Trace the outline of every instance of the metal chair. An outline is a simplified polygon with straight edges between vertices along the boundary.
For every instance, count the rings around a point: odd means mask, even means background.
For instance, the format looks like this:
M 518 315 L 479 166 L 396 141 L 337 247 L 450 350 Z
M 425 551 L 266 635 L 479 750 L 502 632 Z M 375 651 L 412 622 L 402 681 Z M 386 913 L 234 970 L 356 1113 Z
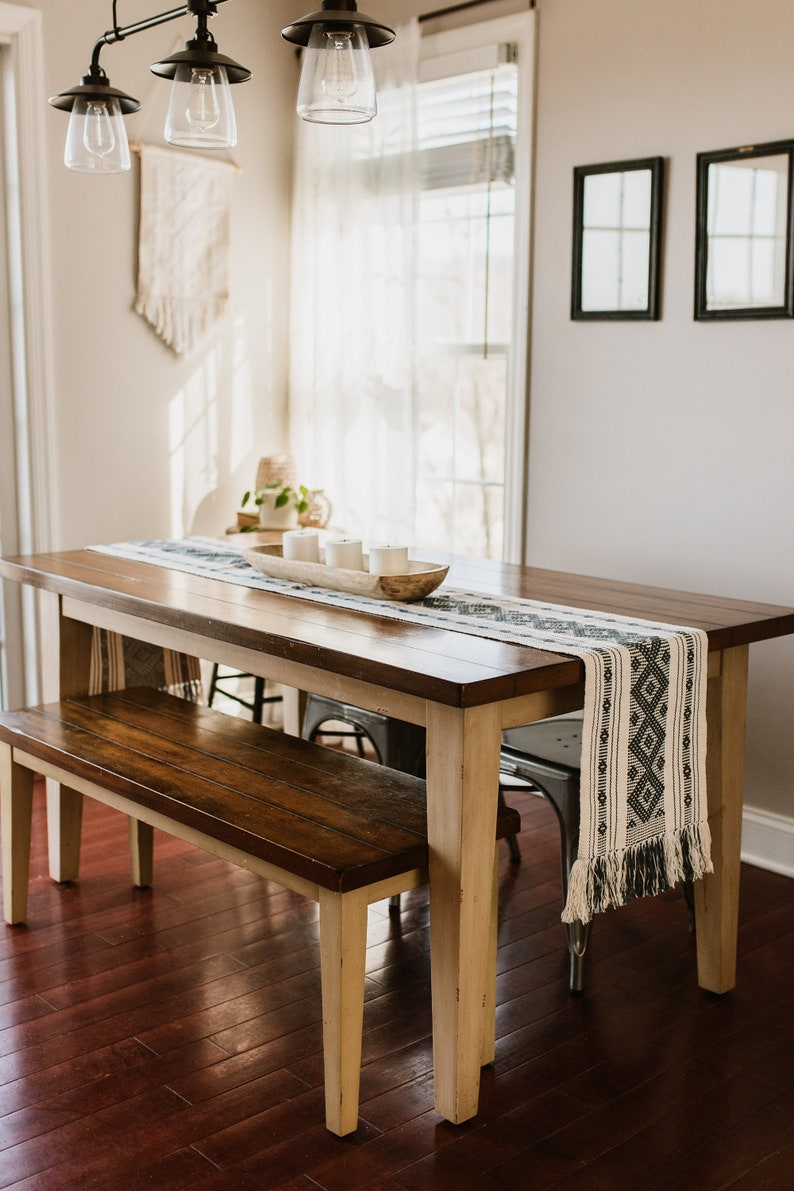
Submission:
M 580 810 L 581 719 L 566 719 L 540 721 L 503 732 L 500 768 L 504 775 L 526 781 L 549 800 L 556 813 L 560 829 L 561 847 L 563 902 L 567 897 L 570 870 L 578 853 Z M 576 921 L 566 925 L 570 962 L 569 986 L 572 993 L 581 993 L 584 987 L 584 961 L 592 924 Z M 683 892 L 690 918 L 690 927 L 694 931 L 694 895 L 692 882 L 683 882 Z
M 215 695 L 220 690 L 224 697 L 251 711 L 253 722 L 262 725 L 263 707 L 266 703 L 282 702 L 282 695 L 265 696 L 265 678 L 234 671 L 221 673 L 221 667 L 216 662 L 213 666 L 207 701 L 208 706 L 212 706 Z M 254 688 L 252 699 L 248 700 L 237 693 L 227 690 L 224 685 L 228 681 L 253 678 Z
M 364 741 L 369 741 L 380 763 L 408 774 L 423 777 L 425 765 L 425 731 L 421 727 L 326 697 L 310 694 L 308 697 L 302 732 L 303 739 L 318 740 L 325 736 L 336 737 L 351 737 L 356 739 L 359 755 L 364 756 Z M 350 731 L 334 727 L 324 730 L 323 725 L 328 723 L 349 725 Z
M 577 719 L 541 721 L 507 730 L 503 733 L 500 768 L 503 775 L 527 782 L 550 802 L 557 816 L 560 831 L 563 901 L 567 898 L 569 874 L 577 855 L 579 835 L 581 734 L 581 721 Z M 578 921 L 566 925 L 570 963 L 569 985 L 571 992 L 582 992 L 584 985 L 584 960 L 591 926 Z
M 318 740 L 324 735 L 341 736 L 348 735 L 357 737 L 359 752 L 363 755 L 362 737 L 369 740 L 380 763 L 415 776 L 425 777 L 425 728 L 322 696 L 312 694 L 308 697 L 302 732 L 303 739 Z M 506 839 L 511 861 L 520 862 L 520 850 L 517 837 L 513 836 Z M 324 733 L 322 725 L 330 722 L 347 724 L 353 729 L 349 733 L 333 728 Z M 503 794 L 500 787 L 500 805 L 504 806 Z M 398 899 L 391 904 L 400 904 Z

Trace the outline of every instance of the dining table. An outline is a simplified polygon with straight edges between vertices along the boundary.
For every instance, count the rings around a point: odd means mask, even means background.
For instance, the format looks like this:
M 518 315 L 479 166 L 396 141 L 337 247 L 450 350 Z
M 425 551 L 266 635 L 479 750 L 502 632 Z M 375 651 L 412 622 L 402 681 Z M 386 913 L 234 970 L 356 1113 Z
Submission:
M 461 1123 L 477 1113 L 487 995 L 493 845 L 498 797 L 501 733 L 506 729 L 582 708 L 585 668 L 581 657 L 386 617 L 376 607 L 366 612 L 245 586 L 92 549 L 77 549 L 0 559 L 0 576 L 38 589 L 44 700 L 53 700 L 88 692 L 91 638 L 94 626 L 266 678 L 285 687 L 284 729 L 299 735 L 302 700 L 308 691 L 425 727 L 426 743 L 433 1048 L 436 1111 L 450 1122 Z M 455 588 L 689 626 L 707 634 L 707 790 L 713 871 L 695 883 L 697 981 L 701 988 L 722 995 L 735 986 L 749 645 L 794 633 L 794 609 L 520 565 L 426 552 L 423 557 L 451 564 L 446 583 Z M 68 828 L 80 814 L 80 796 L 64 788 L 49 792 L 50 873 L 59 882 L 75 878 L 78 862 Z

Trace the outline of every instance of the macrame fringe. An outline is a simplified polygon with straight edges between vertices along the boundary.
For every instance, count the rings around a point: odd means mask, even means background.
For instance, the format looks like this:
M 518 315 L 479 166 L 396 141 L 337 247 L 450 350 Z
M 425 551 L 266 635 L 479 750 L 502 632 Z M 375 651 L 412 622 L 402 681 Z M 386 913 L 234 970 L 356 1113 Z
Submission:
M 658 837 L 619 853 L 613 853 L 588 860 L 576 859 L 569 877 L 568 897 L 562 915 L 562 922 L 589 922 L 594 914 L 643 896 L 653 896 L 672 887 L 679 882 L 696 880 L 713 870 L 710 854 L 711 840 L 708 823 L 704 821 Z
M 168 346 L 178 355 L 190 354 L 198 345 L 205 341 L 207 333 L 224 317 L 228 304 L 228 294 L 210 296 L 203 302 L 180 300 L 168 295 L 159 295 L 140 291 L 137 295 L 134 308 L 136 313 L 144 317 Z
M 230 164 L 141 144 L 140 205 L 137 282 L 134 309 L 147 320 L 166 344 L 178 355 L 190 353 L 206 342 L 207 335 L 226 312 L 229 292 L 228 267 L 233 170 Z

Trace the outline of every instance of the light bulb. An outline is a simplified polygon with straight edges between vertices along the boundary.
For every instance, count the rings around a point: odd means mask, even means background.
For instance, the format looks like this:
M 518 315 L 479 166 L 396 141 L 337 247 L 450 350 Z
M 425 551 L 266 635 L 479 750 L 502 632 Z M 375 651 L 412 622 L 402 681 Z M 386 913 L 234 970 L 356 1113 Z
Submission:
M 214 72 L 212 68 L 192 68 L 192 75 L 189 90 L 190 96 L 186 114 L 187 123 L 197 132 L 202 133 L 216 127 L 220 119 L 221 114 L 215 87 Z
M 347 28 L 338 28 L 330 23 L 317 22 L 313 25 L 305 53 L 299 86 L 297 110 L 300 116 L 310 122 L 340 124 L 365 122 L 373 118 L 376 112 L 375 86 L 366 31 L 360 24 L 354 23 Z
M 221 149 L 234 147 L 237 139 L 236 123 L 227 70 L 224 66 L 210 63 L 195 65 L 179 62 L 174 76 L 165 128 L 165 138 L 172 145 L 202 149 Z
M 64 161 L 67 167 L 78 172 L 116 173 L 129 170 L 131 165 L 127 135 L 118 98 L 90 95 L 77 96 L 72 109 L 65 148 Z
M 350 32 L 330 31 L 326 35 L 327 41 L 323 71 L 322 88 L 329 99 L 342 103 L 354 96 L 358 87 L 358 77 Z
M 83 134 L 83 143 L 86 151 L 99 157 L 104 157 L 111 153 L 115 147 L 116 142 L 108 111 L 107 101 L 102 100 L 89 100 L 87 103 Z

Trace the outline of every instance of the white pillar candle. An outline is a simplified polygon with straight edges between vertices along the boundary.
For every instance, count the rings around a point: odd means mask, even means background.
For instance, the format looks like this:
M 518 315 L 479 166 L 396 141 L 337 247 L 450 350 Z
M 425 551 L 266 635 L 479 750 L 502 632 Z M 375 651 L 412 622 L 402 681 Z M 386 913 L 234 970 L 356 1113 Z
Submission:
M 408 573 L 408 548 L 404 546 L 388 545 L 371 546 L 369 550 L 369 570 L 371 574 L 380 575 L 403 575 Z
M 363 571 L 363 558 L 362 543 L 360 539 L 343 537 L 335 539 L 326 539 L 325 546 L 325 562 L 329 567 L 359 571 Z
M 315 529 L 304 528 L 284 532 L 282 536 L 282 554 L 284 559 L 306 562 L 319 562 L 319 532 Z

